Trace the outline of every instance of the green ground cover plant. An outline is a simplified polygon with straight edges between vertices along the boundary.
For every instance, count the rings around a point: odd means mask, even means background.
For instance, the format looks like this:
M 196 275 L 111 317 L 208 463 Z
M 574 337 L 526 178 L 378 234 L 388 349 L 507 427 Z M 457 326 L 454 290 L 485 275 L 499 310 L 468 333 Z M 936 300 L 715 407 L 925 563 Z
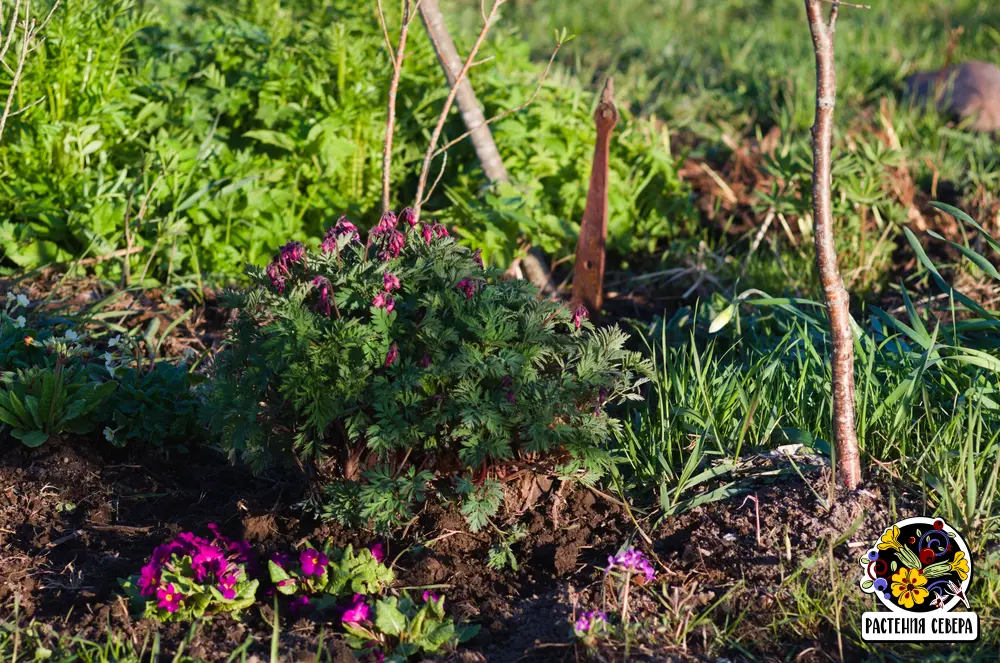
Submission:
M 103 429 L 104 440 L 120 448 L 130 442 L 163 446 L 189 440 L 195 429 L 200 404 L 193 390 L 202 379 L 192 374 L 187 362 L 156 360 L 156 339 L 150 334 L 144 337 L 113 335 L 87 327 L 97 309 L 70 317 L 44 310 L 45 302 L 31 302 L 23 292 L 6 292 L 0 315 L 0 434 L 8 434 L 32 449 L 63 433 L 86 434 Z
M 129 278 L 146 283 L 190 283 L 238 277 L 243 262 L 260 263 L 287 235 L 318 236 L 326 220 L 346 211 L 365 228 L 378 222 L 388 61 L 372 6 L 346 1 L 280 3 L 258 0 L 224 4 L 209 0 L 147 4 L 132 0 L 88 1 L 63 5 L 18 89 L 23 98 L 45 97 L 48 101 L 12 118 L 0 155 L 0 163 L 8 174 L 0 235 L 3 269 L 25 269 L 87 257 L 115 256 L 92 267 L 97 273 L 117 276 L 127 267 Z M 594 139 L 589 94 L 580 86 L 546 84 L 527 110 L 495 124 L 504 158 L 515 175 L 512 185 L 493 195 L 482 194 L 484 182 L 471 149 L 461 144 L 450 150 L 439 188 L 428 207 L 448 223 L 460 226 L 462 240 L 484 250 L 486 260 L 505 265 L 531 241 L 559 258 L 572 254 L 586 193 L 587 169 Z M 687 191 L 676 175 L 676 162 L 650 124 L 630 120 L 613 147 L 612 247 L 623 256 L 633 251 L 644 255 L 694 221 Z M 414 30 L 401 87 L 392 183 L 401 203 L 412 203 L 425 128 L 436 117 L 445 88 L 437 60 L 425 34 Z M 484 49 L 493 60 L 476 69 L 474 82 L 490 113 L 507 109 L 528 98 L 541 72 L 519 39 L 500 33 Z M 456 113 L 446 127 L 445 139 L 465 131 Z

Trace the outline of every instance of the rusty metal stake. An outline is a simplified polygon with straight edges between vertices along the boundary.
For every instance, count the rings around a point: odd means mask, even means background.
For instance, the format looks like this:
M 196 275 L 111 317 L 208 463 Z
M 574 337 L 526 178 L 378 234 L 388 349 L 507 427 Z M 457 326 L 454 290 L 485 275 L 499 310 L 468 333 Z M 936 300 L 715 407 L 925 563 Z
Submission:
M 594 318 L 599 317 L 603 300 L 603 284 L 606 256 L 605 251 L 608 221 L 608 195 L 609 155 L 611 134 L 619 119 L 619 114 L 613 100 L 614 89 L 613 78 L 608 78 L 595 114 L 597 137 L 586 204 L 579 235 L 574 272 L 572 298 L 574 304 L 582 303 Z

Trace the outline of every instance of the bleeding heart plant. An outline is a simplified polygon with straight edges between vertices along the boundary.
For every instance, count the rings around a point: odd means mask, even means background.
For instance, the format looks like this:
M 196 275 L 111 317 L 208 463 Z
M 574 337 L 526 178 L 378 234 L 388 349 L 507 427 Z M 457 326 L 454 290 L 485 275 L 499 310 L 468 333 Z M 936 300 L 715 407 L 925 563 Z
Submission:
M 229 452 L 260 468 L 276 463 L 341 461 L 342 473 L 311 506 L 320 516 L 387 530 L 408 522 L 432 481 L 457 486 L 463 512 L 473 531 L 485 527 L 504 499 L 498 477 L 522 457 L 549 458 L 557 474 L 591 483 L 612 466 L 605 444 L 620 424 L 606 408 L 640 396 L 638 388 L 652 372 L 651 363 L 626 348 L 628 336 L 616 327 L 595 330 L 584 309 L 537 298 L 537 288 L 525 281 L 504 279 L 500 270 L 485 268 L 481 256 L 456 243 L 440 223 L 417 223 L 406 209 L 399 217 L 388 211 L 363 240 L 356 227 L 343 218 L 330 228 L 316 252 L 295 241 L 284 244 L 266 267 L 247 267 L 251 289 L 227 294 L 225 303 L 236 310 L 226 350 L 219 354 L 207 413 Z

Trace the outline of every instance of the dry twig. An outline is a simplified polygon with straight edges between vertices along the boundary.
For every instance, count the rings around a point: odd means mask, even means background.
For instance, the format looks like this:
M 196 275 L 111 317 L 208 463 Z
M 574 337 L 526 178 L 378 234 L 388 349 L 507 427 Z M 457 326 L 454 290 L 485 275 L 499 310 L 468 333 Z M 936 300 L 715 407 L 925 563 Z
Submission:
M 21 113 L 38 104 L 40 99 L 18 110 L 12 110 L 13 101 L 22 77 L 27 56 L 34 49 L 32 45 L 40 31 L 46 26 L 59 4 L 59 0 L 55 2 L 41 24 L 37 24 L 37 19 L 31 17 L 31 0 L 15 0 L 9 24 L 3 25 L 2 15 L 0 15 L 0 30 L 6 29 L 7 33 L 0 48 L 0 63 L 13 76 L 0 120 L 0 140 L 2 138 L 8 119 Z M 20 47 L 17 52 L 17 62 L 14 68 L 7 64 L 6 58 L 13 41 L 14 36 L 19 28 L 21 32 Z M 0 0 L 0 13 L 4 3 Z
M 388 99 L 386 131 L 383 149 L 382 196 L 382 208 L 383 214 L 390 209 L 390 182 L 392 149 L 396 114 L 396 103 L 399 83 L 401 76 L 409 27 L 416 15 L 415 10 L 422 0 L 416 0 L 416 5 L 412 5 L 410 0 L 404 0 L 403 7 L 403 13 L 398 44 L 394 49 L 388 33 L 381 0 L 377 1 L 379 19 L 390 55 L 393 60 L 393 74 L 391 78 Z
M 432 134 L 424 159 L 418 183 L 414 206 L 414 221 L 419 221 L 422 206 L 426 201 L 425 193 L 432 160 L 452 106 L 459 91 L 459 87 L 476 60 L 476 56 L 497 17 L 498 10 L 508 0 L 494 0 L 491 9 L 475 42 L 466 59 L 462 69 L 457 73 Z

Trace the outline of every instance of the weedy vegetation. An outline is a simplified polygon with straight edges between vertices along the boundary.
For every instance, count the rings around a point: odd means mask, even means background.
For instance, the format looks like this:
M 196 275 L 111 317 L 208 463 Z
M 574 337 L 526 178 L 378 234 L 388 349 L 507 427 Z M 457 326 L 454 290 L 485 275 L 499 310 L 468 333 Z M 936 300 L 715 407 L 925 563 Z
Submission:
M 529 655 L 585 660 L 991 660 L 1000 630 L 1000 314 L 999 155 L 994 137 L 906 103 L 900 95 L 906 75 L 952 62 L 996 59 L 1000 10 L 987 0 L 841 6 L 836 32 L 837 112 L 829 121 L 831 191 L 825 208 L 814 207 L 811 128 L 817 111 L 815 59 L 801 0 L 451 2 L 442 9 L 460 54 L 474 53 L 467 75 L 487 118 L 509 180 L 490 182 L 468 142 L 462 112 L 442 112 L 451 88 L 414 4 L 335 0 L 78 0 L 3 3 L 0 97 L 10 99 L 0 127 L 0 475 L 13 485 L 0 495 L 0 660 L 118 661 L 227 659 L 407 661 L 464 654 L 508 662 Z M 857 547 L 903 514 L 942 517 L 968 542 L 974 569 L 968 599 L 980 618 L 980 642 L 933 648 L 863 642 L 858 617 L 875 605 L 858 588 Z M 622 115 L 611 145 L 607 291 L 605 314 L 565 304 L 593 154 L 595 93 L 612 74 Z M 813 247 L 818 219 L 847 291 L 836 340 L 850 344 L 861 482 L 856 491 L 838 487 L 832 329 Z M 155 512 L 148 504 L 178 506 L 177 463 L 212 482 L 223 470 L 242 473 L 241 493 L 204 511 L 205 494 L 190 496 L 191 514 Z M 145 483 L 108 485 L 109 508 L 51 464 L 84 448 L 90 473 L 129 466 Z M 553 266 L 553 296 L 513 276 L 529 250 L 543 252 Z M 108 620 L 50 619 L 56 600 L 83 601 L 82 589 Z M 545 647 L 516 639 L 544 622 Z M 183 329 L 197 351 L 172 343 Z M 205 646 L 224 635 L 226 653 Z M 408 16 L 406 44 L 394 45 Z

